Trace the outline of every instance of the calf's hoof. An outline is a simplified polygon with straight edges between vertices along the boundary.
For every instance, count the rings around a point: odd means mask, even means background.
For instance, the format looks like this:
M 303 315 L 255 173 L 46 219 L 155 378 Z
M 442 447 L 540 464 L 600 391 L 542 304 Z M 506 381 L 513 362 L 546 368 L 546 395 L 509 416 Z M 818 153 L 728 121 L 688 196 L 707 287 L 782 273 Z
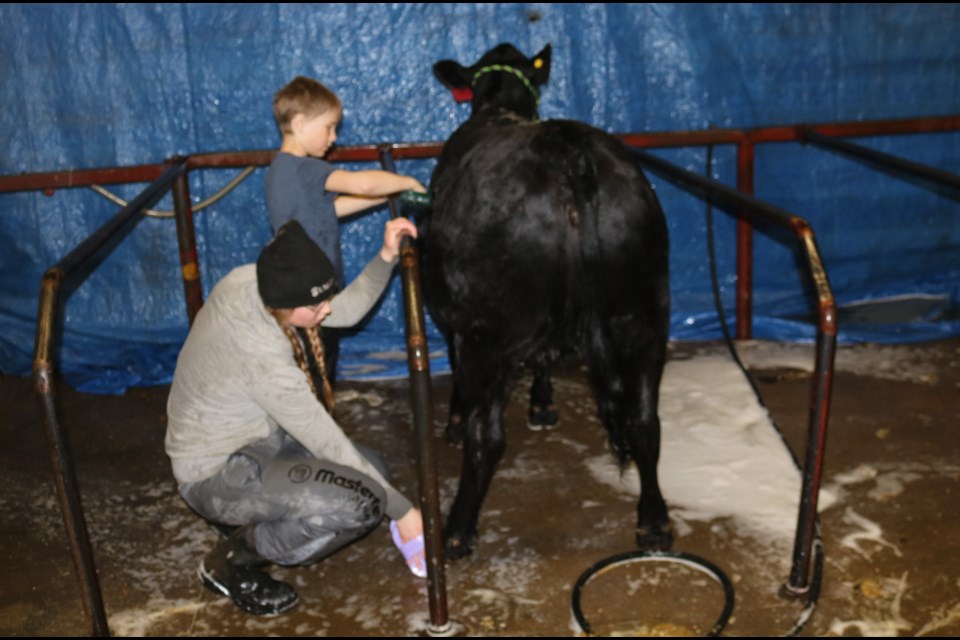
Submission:
M 463 442 L 465 435 L 465 426 L 460 415 L 450 415 L 446 429 L 447 442 L 457 445 Z
M 447 535 L 445 538 L 445 554 L 448 559 L 454 560 L 462 558 L 472 554 L 476 539 L 475 536 L 465 538 L 458 535 Z
M 529 408 L 528 417 L 528 428 L 534 431 L 538 431 L 544 429 L 548 429 L 556 425 L 558 419 L 558 415 L 555 405 L 539 405 L 531 404 Z
M 673 528 L 671 522 L 662 527 L 638 527 L 636 531 L 636 543 L 639 548 L 646 550 L 667 550 L 672 546 L 673 538 Z

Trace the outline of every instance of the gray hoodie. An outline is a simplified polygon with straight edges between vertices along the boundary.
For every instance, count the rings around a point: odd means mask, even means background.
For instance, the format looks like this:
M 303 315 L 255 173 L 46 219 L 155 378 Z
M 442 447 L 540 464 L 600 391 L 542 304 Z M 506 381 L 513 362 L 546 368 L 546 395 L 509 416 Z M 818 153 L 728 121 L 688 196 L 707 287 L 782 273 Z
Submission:
M 230 455 L 249 444 L 267 437 L 281 427 L 315 456 L 359 470 L 379 482 L 387 492 L 387 515 L 394 520 L 403 516 L 412 506 L 359 452 L 314 395 L 302 370 L 297 366 L 289 340 L 265 308 L 258 292 L 255 263 L 235 268 L 216 285 L 195 320 L 177 362 L 167 406 L 168 422 L 165 445 L 177 482 L 198 482 L 214 475 L 225 465 Z M 377 255 L 354 281 L 331 301 L 332 314 L 323 321 L 325 327 L 350 327 L 358 323 L 376 303 L 389 280 L 393 267 Z

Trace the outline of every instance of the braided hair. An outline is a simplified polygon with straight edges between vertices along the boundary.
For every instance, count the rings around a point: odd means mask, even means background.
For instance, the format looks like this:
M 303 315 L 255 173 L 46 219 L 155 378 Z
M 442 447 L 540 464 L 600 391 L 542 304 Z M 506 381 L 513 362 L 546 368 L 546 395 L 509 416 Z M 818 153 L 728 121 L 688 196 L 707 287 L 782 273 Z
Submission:
M 290 309 L 275 309 L 268 307 L 267 308 L 291 343 L 295 359 L 299 367 L 304 373 L 312 392 L 331 414 L 335 403 L 333 391 L 327 374 L 324 349 L 320 336 L 319 326 L 301 330 L 305 335 L 310 346 L 313 358 L 317 368 L 322 387 L 322 395 L 318 392 L 301 339 L 297 331 L 289 322 Z

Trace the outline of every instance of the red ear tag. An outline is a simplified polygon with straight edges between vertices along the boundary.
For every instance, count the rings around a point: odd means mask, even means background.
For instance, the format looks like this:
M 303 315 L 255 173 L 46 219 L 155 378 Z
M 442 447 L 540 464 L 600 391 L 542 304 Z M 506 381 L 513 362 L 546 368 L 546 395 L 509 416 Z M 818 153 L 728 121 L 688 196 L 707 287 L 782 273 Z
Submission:
M 451 89 L 455 102 L 460 103 L 468 102 L 472 100 L 473 96 L 472 87 L 456 87 Z

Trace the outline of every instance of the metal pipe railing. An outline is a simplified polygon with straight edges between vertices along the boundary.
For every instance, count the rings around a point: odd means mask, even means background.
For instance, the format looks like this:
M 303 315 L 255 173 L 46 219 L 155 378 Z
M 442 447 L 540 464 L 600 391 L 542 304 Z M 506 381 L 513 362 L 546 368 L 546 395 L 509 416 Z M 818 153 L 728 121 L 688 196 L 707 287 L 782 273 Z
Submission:
M 95 184 L 123 184 L 154 181 L 165 171 L 166 163 L 94 169 L 60 171 L 0 176 L 0 193 L 24 191 L 41 191 L 51 196 L 54 190 L 64 188 L 86 187 Z
M 879 151 L 860 145 L 819 133 L 811 128 L 802 128 L 800 134 L 802 143 L 808 144 L 866 162 L 872 167 L 901 178 L 920 182 L 923 186 L 935 189 L 944 188 L 960 194 L 960 175 Z
M 802 592 L 809 580 L 810 541 L 815 530 L 816 504 L 820 483 L 836 341 L 836 311 L 811 227 L 802 219 L 752 199 L 755 144 L 796 141 L 850 148 L 824 136 L 869 136 L 960 131 L 960 116 L 938 117 L 760 128 L 749 130 L 719 130 L 624 134 L 617 137 L 634 147 L 673 147 L 722 144 L 737 144 L 738 192 L 637 151 L 654 171 L 670 175 L 704 197 L 716 198 L 738 209 L 737 338 L 750 338 L 752 269 L 752 217 L 769 219 L 792 230 L 800 240 L 817 289 L 819 317 L 815 374 L 812 387 L 807 448 L 797 537 L 788 591 Z M 0 176 L 0 193 L 41 190 L 49 196 L 58 188 L 157 181 L 42 277 L 34 366 L 34 376 L 58 484 L 58 492 L 85 605 L 96 635 L 109 633 L 74 474 L 65 438 L 56 419 L 53 383 L 52 343 L 61 286 L 80 281 L 81 269 L 91 270 L 97 265 L 92 256 L 104 254 L 129 231 L 139 211 L 154 204 L 173 183 L 178 236 L 188 317 L 192 321 L 202 302 L 195 236 L 186 169 L 267 166 L 275 156 L 275 150 L 203 153 L 161 164 Z M 424 159 L 440 156 L 442 142 L 387 145 L 387 158 Z M 333 149 L 328 160 L 383 162 L 383 145 L 360 145 Z M 426 344 L 411 336 L 407 327 L 412 379 L 429 375 L 429 363 L 414 353 L 426 352 Z M 429 426 L 429 385 L 425 391 L 412 389 L 415 420 Z M 443 593 L 443 606 L 431 604 L 431 622 L 446 620 L 445 587 L 430 585 Z M 405 294 L 405 304 L 422 309 L 419 293 Z M 442 544 L 428 563 L 443 568 Z M 871 161 L 884 165 L 890 158 L 873 151 Z M 433 522 L 425 511 L 426 528 L 439 526 L 439 514 Z M 405 267 L 416 281 L 416 263 Z M 437 480 L 421 477 L 421 488 Z M 420 466 L 434 468 L 433 462 L 425 458 Z M 422 315 L 412 325 L 423 327 Z
M 806 220 L 784 210 L 741 193 L 716 181 L 685 170 L 644 151 L 632 149 L 641 164 L 685 190 L 706 200 L 714 201 L 735 215 L 768 222 L 793 232 L 801 246 L 816 293 L 819 315 L 816 358 L 809 419 L 806 457 L 804 465 L 797 527 L 791 573 L 785 587 L 790 594 L 803 594 L 809 588 L 811 559 L 816 528 L 817 508 L 828 419 L 837 331 L 836 309 L 834 300 L 811 226 Z
M 660 148 L 728 144 L 737 145 L 738 189 L 743 193 L 753 196 L 754 148 L 758 144 L 810 141 L 812 134 L 849 137 L 951 132 L 960 130 L 960 115 L 802 125 L 760 127 L 751 129 L 711 129 L 704 131 L 653 132 L 620 134 L 616 136 L 631 147 Z M 164 164 L 121 168 L 81 170 L 12 176 L 0 176 L 0 193 L 29 190 L 43 190 L 48 194 L 59 188 L 154 180 L 162 172 Z M 752 334 L 752 292 L 753 230 L 747 219 L 740 217 L 737 224 L 736 334 L 738 339 L 749 339 Z M 192 155 L 189 159 L 189 168 L 224 168 L 268 165 L 275 154 L 275 149 L 237 152 L 218 152 Z M 425 159 L 439 156 L 444 143 L 438 142 L 390 144 L 393 159 Z M 327 158 L 332 161 L 379 161 L 381 145 L 357 145 L 335 148 Z
M 66 436 L 57 417 L 54 376 L 54 346 L 61 292 L 69 286 L 80 284 L 86 277 L 139 222 L 141 211 L 157 202 L 186 169 L 186 162 L 181 162 L 171 167 L 129 204 L 45 273 L 41 286 L 35 346 L 34 379 L 54 471 L 58 497 L 64 519 L 73 560 L 80 583 L 81 596 L 86 611 L 92 623 L 94 635 L 109 635 L 100 587 L 83 512 L 79 489 Z
M 737 217 L 737 253 L 736 310 L 736 339 L 745 340 L 752 337 L 753 250 L 753 226 L 743 217 Z M 755 146 L 747 140 L 737 145 L 737 187 L 739 192 L 749 196 L 754 196 L 754 180 Z
M 445 560 L 435 447 L 432 435 L 432 409 L 429 358 L 423 300 L 421 295 L 418 252 L 412 239 L 406 236 L 402 239 L 400 259 L 412 408 L 418 447 L 418 472 L 421 513 L 423 517 L 425 550 L 428 575 L 428 593 L 430 614 L 429 635 L 446 635 L 452 626 L 448 614 L 445 572 Z M 396 173 L 391 146 L 386 145 L 380 148 L 380 161 L 385 170 Z M 400 215 L 396 197 L 392 195 L 389 199 L 391 214 L 395 219 Z
M 194 213 L 190 199 L 188 177 L 188 172 L 184 172 L 175 182 L 173 188 L 174 211 L 181 266 L 181 277 L 183 282 L 188 321 L 191 326 L 203 303 L 194 219 Z
M 785 142 L 801 142 L 804 130 L 812 130 L 825 135 L 844 137 L 884 136 L 895 135 L 908 135 L 926 133 L 943 133 L 960 130 L 960 115 L 943 116 L 831 123 L 827 123 L 761 127 L 743 131 L 747 139 L 754 144 Z

